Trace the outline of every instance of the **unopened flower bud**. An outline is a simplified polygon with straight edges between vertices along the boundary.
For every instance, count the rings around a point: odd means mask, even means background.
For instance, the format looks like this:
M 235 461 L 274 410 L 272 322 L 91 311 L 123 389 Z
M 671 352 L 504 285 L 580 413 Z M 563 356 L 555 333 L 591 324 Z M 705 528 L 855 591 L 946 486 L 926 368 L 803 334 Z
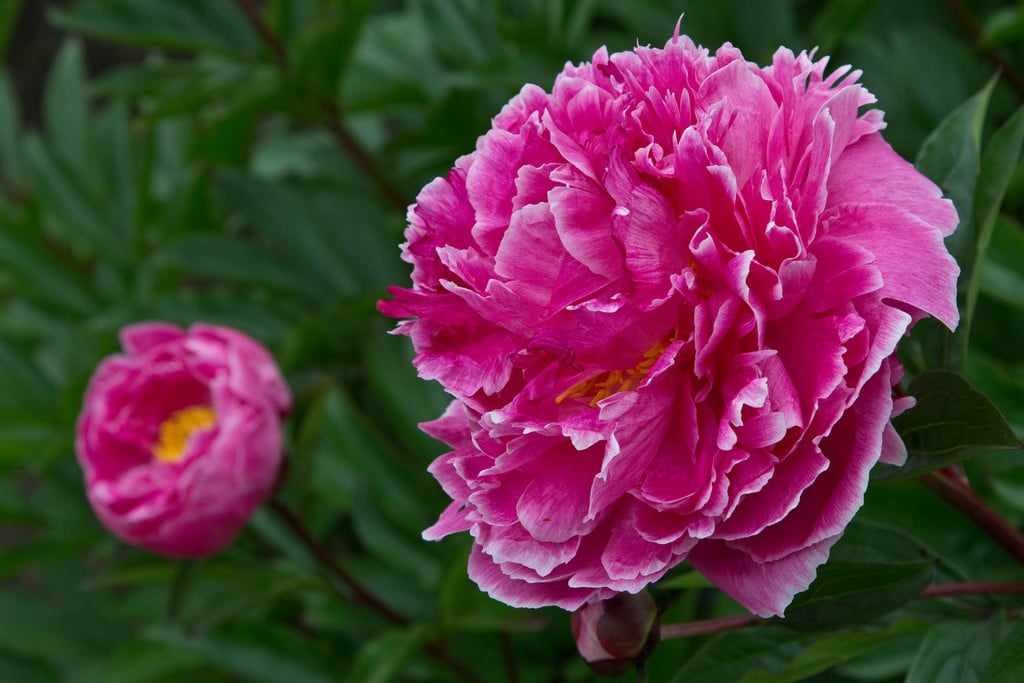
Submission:
M 609 599 L 591 601 L 572 614 L 571 627 L 580 655 L 595 672 L 604 675 L 618 675 L 634 664 L 646 658 L 658 641 L 659 635 L 657 608 L 649 593 L 645 591 L 637 594 L 620 593 Z

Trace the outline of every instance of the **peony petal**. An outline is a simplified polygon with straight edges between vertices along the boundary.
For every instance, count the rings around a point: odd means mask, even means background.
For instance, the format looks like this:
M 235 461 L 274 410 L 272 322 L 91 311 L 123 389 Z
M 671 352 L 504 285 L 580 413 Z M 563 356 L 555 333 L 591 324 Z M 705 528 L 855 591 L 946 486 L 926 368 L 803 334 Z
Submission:
M 782 615 L 795 595 L 807 589 L 814 580 L 817 567 L 827 560 L 831 546 L 838 540 L 837 536 L 821 541 L 777 560 L 769 562 L 758 562 L 745 553 L 732 547 L 728 542 L 708 539 L 700 542 L 687 554 L 687 560 L 702 574 L 718 587 L 754 614 L 763 618 Z
M 474 545 L 468 561 L 468 571 L 470 579 L 493 598 L 514 607 L 533 608 L 554 605 L 570 611 L 577 609 L 585 603 L 594 593 L 593 589 L 587 588 L 581 589 L 569 587 L 564 581 L 528 581 L 510 578 L 494 560 L 483 552 L 478 545 Z
M 899 209 L 916 217 L 920 223 L 927 225 L 944 237 L 950 235 L 958 224 L 959 218 L 951 201 L 942 197 L 941 190 L 908 162 L 897 155 L 879 134 L 868 136 L 846 149 L 836 162 L 828 180 L 829 206 L 836 207 L 848 204 L 882 204 Z

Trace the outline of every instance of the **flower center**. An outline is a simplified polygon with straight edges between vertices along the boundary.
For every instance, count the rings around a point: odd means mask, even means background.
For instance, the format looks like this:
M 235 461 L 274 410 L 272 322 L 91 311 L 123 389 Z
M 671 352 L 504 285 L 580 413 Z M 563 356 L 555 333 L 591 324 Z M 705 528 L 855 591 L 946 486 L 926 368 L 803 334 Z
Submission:
M 152 448 L 152 453 L 157 460 L 170 463 L 178 461 L 183 455 L 189 438 L 197 430 L 209 428 L 215 424 L 217 417 L 216 413 L 210 406 L 193 406 L 176 411 L 160 425 L 159 441 Z
M 674 335 L 658 342 L 644 353 L 640 361 L 633 369 L 604 371 L 574 384 L 555 399 L 556 404 L 560 404 L 568 398 L 576 398 L 589 399 L 589 405 L 594 408 L 602 400 L 620 392 L 630 390 L 639 385 L 674 338 Z

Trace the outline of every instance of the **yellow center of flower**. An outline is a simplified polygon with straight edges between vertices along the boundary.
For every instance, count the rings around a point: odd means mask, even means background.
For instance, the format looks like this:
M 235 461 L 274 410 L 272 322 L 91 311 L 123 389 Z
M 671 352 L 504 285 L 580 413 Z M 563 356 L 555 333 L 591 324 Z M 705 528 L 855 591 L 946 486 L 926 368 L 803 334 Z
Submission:
M 555 399 L 557 405 L 569 398 L 576 398 L 589 399 L 589 406 L 594 407 L 602 400 L 617 393 L 630 390 L 639 385 L 674 338 L 674 335 L 657 343 L 644 353 L 639 363 L 632 369 L 604 371 L 574 384 Z
M 208 428 L 216 423 L 217 416 L 215 411 L 207 406 L 192 406 L 175 412 L 160 425 L 160 433 L 159 440 L 152 448 L 152 453 L 158 461 L 170 463 L 178 461 L 184 454 L 189 437 L 197 430 Z

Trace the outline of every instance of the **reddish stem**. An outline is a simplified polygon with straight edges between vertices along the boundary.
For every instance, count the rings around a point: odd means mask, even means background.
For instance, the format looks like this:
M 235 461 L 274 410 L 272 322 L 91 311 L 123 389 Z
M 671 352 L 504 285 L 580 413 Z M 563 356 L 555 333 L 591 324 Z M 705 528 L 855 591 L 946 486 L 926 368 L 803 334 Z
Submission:
M 919 595 L 917 599 L 934 599 L 950 597 L 975 595 L 1018 594 L 1024 594 L 1024 583 L 1020 582 L 966 582 L 964 583 L 957 583 L 935 584 L 927 588 Z
M 395 611 L 378 599 L 336 560 L 330 551 L 312 535 L 299 516 L 279 501 L 273 498 L 267 504 L 270 509 L 278 515 L 321 564 L 332 572 L 354 595 L 357 601 L 376 611 L 393 624 L 402 628 L 411 626 L 410 620 Z M 429 654 L 446 665 L 468 683 L 484 683 L 482 679 L 465 664 L 450 653 L 444 643 L 438 640 L 431 640 L 424 643 L 424 647 Z
M 920 478 L 921 483 L 938 495 L 972 521 L 986 533 L 1010 555 L 1024 566 L 1024 535 L 990 506 L 965 483 L 951 473 L 941 470 L 926 474 Z
M 267 47 L 270 48 L 282 68 L 288 69 L 289 61 L 287 51 L 283 43 L 264 20 L 256 0 L 235 0 L 235 3 L 245 15 L 250 24 Z
M 714 634 L 756 626 L 767 622 L 752 615 L 736 615 L 705 620 L 674 624 L 662 625 L 660 633 L 663 640 Z M 932 584 L 918 595 L 917 599 L 937 599 L 962 596 L 1007 595 L 1024 595 L 1024 582 L 963 582 L 957 583 Z
M 660 636 L 662 640 L 691 637 L 747 628 L 759 624 L 762 620 L 752 615 L 736 615 L 705 620 L 675 624 L 661 625 Z

